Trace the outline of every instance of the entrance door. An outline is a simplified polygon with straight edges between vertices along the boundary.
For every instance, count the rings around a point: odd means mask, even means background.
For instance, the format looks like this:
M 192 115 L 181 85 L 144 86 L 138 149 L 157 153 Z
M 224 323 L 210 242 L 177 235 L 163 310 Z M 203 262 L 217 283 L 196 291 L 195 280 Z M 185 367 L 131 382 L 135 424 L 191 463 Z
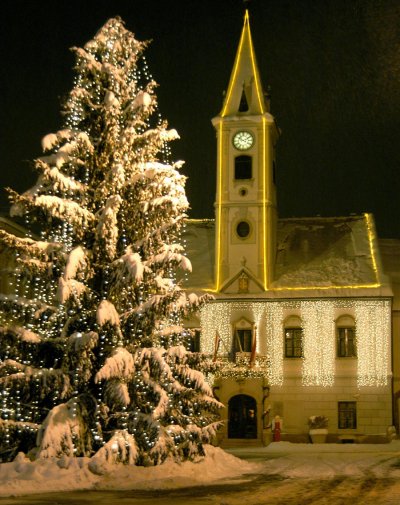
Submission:
M 245 438 L 252 439 L 257 438 L 257 408 L 255 399 L 247 395 L 236 395 L 229 400 L 228 407 L 228 438 Z

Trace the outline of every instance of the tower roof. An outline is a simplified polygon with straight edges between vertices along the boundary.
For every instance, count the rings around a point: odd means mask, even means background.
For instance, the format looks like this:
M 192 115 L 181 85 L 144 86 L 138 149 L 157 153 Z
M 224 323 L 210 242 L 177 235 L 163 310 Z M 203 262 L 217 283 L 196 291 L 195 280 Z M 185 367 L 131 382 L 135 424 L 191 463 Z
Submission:
M 253 115 L 264 114 L 266 110 L 263 91 L 252 40 L 249 19 L 249 13 L 247 9 L 245 12 L 243 27 L 233 69 L 231 75 L 229 84 L 220 116 L 223 117 L 233 115 L 240 113 Z

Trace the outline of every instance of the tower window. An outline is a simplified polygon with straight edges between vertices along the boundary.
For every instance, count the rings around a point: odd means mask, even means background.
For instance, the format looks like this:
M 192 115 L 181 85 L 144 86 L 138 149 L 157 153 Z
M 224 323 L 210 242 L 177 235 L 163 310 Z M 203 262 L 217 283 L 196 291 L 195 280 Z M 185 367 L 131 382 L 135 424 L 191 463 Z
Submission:
M 250 233 L 250 226 L 248 222 L 246 221 L 241 221 L 237 224 L 236 231 L 237 235 L 241 238 L 247 238 Z
M 248 102 L 246 97 L 245 90 L 243 89 L 239 106 L 239 112 L 247 112 L 249 109 Z
M 251 156 L 243 155 L 235 157 L 235 180 L 252 179 L 252 160 Z

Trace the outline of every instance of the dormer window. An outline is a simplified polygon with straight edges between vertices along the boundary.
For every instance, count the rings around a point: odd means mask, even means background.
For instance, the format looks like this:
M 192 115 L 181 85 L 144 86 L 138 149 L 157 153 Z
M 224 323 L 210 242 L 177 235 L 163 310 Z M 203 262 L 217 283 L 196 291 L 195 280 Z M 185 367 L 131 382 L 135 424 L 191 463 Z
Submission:
M 239 180 L 250 179 L 252 178 L 252 160 L 251 156 L 246 155 L 242 155 L 235 158 L 235 180 Z

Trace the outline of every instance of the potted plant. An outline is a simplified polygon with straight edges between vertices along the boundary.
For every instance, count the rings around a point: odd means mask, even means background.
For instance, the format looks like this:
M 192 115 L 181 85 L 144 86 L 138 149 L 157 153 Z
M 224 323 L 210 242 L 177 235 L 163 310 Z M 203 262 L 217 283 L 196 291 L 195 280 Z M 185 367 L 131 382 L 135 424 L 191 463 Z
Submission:
M 322 443 L 326 442 L 326 440 L 328 433 L 328 417 L 321 415 L 319 416 L 313 416 L 309 417 L 308 423 L 309 427 L 309 433 L 312 443 Z

